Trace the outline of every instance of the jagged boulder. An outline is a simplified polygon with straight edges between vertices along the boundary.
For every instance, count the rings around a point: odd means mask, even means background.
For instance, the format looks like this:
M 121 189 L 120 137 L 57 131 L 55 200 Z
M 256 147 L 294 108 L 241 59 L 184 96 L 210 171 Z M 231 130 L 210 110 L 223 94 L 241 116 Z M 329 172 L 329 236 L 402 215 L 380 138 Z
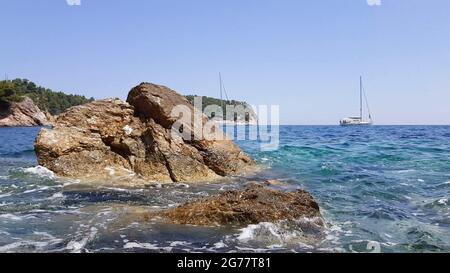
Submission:
M 274 222 L 286 220 L 296 220 L 304 217 L 317 219 L 319 224 L 323 225 L 320 209 L 318 204 L 308 192 L 301 190 L 293 192 L 286 192 L 272 189 L 256 184 L 251 184 L 242 190 L 229 191 L 206 198 L 191 202 L 158 214 L 169 219 L 176 224 L 207 226 L 225 225 L 242 226 L 264 222 Z
M 216 173 L 222 176 L 233 174 L 253 163 L 252 159 L 249 157 L 221 131 L 215 130 L 201 130 L 209 120 L 206 116 L 192 105 L 185 97 L 180 95 L 175 91 L 164 86 L 148 83 L 144 83 L 132 89 L 128 96 L 127 101 L 135 107 L 135 114 L 143 118 L 150 118 L 169 131 L 177 120 L 178 116 L 172 114 L 172 109 L 177 106 L 186 108 L 192 113 L 189 121 L 182 123 L 184 132 L 191 137 L 189 140 L 184 139 L 184 142 L 190 145 L 202 157 L 205 164 Z
M 0 127 L 22 127 L 43 126 L 51 124 L 50 115 L 42 111 L 36 106 L 31 98 L 25 96 L 21 102 L 15 102 L 11 104 L 8 115 L 3 118 L 0 118 Z
M 102 100 L 71 108 L 57 118 L 52 129 L 43 129 L 38 135 L 35 146 L 39 164 L 62 176 L 94 181 L 102 181 L 108 183 L 108 177 L 123 177 L 126 183 L 167 182 L 187 182 L 208 181 L 247 170 L 255 163 L 229 139 L 217 140 L 188 140 L 172 133 L 171 126 L 178 118 L 170 116 L 172 109 L 178 105 L 194 108 L 185 98 L 169 88 L 152 84 L 141 84 L 130 92 L 127 103 L 116 99 Z M 194 128 L 193 124 L 185 123 L 183 129 Z M 202 116 L 201 123 L 206 122 L 206 117 Z

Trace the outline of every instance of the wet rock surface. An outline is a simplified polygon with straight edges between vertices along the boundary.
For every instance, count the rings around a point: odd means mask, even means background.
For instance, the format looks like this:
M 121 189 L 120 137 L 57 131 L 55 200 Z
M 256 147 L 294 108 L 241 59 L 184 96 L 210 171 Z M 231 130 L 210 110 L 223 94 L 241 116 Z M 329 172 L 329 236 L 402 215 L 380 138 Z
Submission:
M 320 209 L 318 204 L 308 192 L 301 190 L 290 192 L 286 192 L 272 189 L 256 184 L 250 184 L 242 190 L 229 191 L 213 196 L 188 203 L 167 211 L 161 212 L 160 215 L 167 218 L 174 223 L 186 225 L 211 226 L 224 225 L 243 226 L 265 222 L 274 222 L 288 220 L 296 220 L 302 218 L 321 218 Z

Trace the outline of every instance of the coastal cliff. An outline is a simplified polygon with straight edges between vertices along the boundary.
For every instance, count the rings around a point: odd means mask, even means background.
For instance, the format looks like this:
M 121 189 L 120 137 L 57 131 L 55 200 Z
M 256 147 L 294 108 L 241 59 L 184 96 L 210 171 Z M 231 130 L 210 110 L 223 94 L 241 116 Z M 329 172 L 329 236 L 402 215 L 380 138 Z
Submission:
M 120 178 L 115 182 L 135 186 L 155 182 L 191 182 L 210 181 L 226 176 L 244 172 L 254 166 L 254 161 L 229 139 L 207 140 L 212 138 L 195 137 L 197 133 L 193 128 L 205 124 L 209 119 L 193 107 L 185 97 L 166 87 L 148 83 L 144 83 L 130 90 L 127 102 L 116 99 L 101 100 L 71 108 L 57 118 L 52 129 L 42 129 L 37 138 L 35 146 L 39 164 L 64 177 L 78 178 L 89 181 L 112 183 L 110 178 Z M 185 135 L 194 136 L 193 140 L 172 135 L 171 128 L 177 119 L 171 116 L 171 112 L 176 106 L 181 106 L 200 115 L 200 120 L 193 120 L 183 123 L 182 127 Z M 219 134 L 218 131 L 210 134 Z
M 58 92 L 39 86 L 32 82 L 26 79 L 15 79 L 0 81 L 0 127 L 26 127 L 51 125 L 55 119 L 54 116 L 58 115 L 62 112 L 73 106 L 80 105 L 94 100 L 88 99 L 83 96 L 77 95 L 69 95 L 62 92 Z
M 0 117 L 0 127 L 22 127 L 43 126 L 50 125 L 53 119 L 52 115 L 47 112 L 42 111 L 34 104 L 33 100 L 28 97 L 24 97 L 22 101 L 18 102 L 13 102 L 4 113 L 3 117 Z

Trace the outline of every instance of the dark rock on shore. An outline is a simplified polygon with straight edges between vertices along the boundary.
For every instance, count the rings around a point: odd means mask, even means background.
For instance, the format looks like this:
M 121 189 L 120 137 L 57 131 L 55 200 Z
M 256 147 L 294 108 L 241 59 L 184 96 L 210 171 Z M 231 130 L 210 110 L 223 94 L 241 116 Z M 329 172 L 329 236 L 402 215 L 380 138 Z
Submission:
M 207 140 L 203 137 L 196 139 L 186 139 L 172 134 L 171 127 L 178 118 L 170 115 L 174 107 L 181 105 L 195 112 L 191 104 L 182 96 L 167 87 L 146 83 L 133 88 L 128 97 L 128 103 L 116 99 L 102 100 L 71 108 L 57 118 L 52 129 L 42 129 L 38 136 L 35 145 L 39 164 L 53 171 L 60 176 L 106 183 L 118 183 L 135 186 L 153 182 L 189 182 L 210 181 L 221 177 L 244 172 L 255 165 L 253 160 L 244 153 L 230 139 Z M 183 122 L 183 131 L 198 134 L 193 130 L 195 122 L 205 123 L 208 119 L 200 112 L 200 121 Z
M 296 220 L 304 217 L 311 218 L 321 218 L 319 205 L 309 193 L 301 190 L 293 192 L 286 192 L 275 190 L 256 184 L 251 184 L 244 189 L 239 191 L 229 191 L 210 197 L 185 204 L 173 209 L 160 213 L 160 215 L 169 219 L 176 224 L 207 226 L 223 225 L 244 226 L 251 224 L 257 224 L 263 222 L 274 222 L 286 220 Z

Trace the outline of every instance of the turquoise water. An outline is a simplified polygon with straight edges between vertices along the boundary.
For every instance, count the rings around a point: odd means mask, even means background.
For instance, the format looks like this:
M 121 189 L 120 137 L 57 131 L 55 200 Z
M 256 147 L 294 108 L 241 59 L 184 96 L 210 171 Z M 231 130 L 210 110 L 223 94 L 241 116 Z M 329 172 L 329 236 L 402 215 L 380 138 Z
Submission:
M 215 183 L 199 185 L 182 184 L 131 190 L 127 189 L 84 186 L 75 181 L 58 178 L 48 171 L 37 166 L 32 144 L 39 128 L 0 128 L 0 251 L 45 252 L 175 252 L 195 251 L 202 252 L 305 252 L 367 252 L 374 249 L 386 252 L 450 252 L 450 126 L 377 126 L 360 128 L 356 127 L 318 126 L 281 126 L 280 131 L 280 146 L 278 150 L 261 152 L 257 141 L 239 141 L 238 144 L 264 167 L 263 171 L 252 177 L 235 177 L 233 183 Z M 286 182 L 289 188 L 302 188 L 311 192 L 319 202 L 328 226 L 322 230 L 306 219 L 295 224 L 279 223 L 264 223 L 244 228 L 206 228 L 171 225 L 159 219 L 143 221 L 139 212 L 170 207 L 223 190 L 236 188 L 249 181 L 262 181 L 266 179 L 278 179 Z

